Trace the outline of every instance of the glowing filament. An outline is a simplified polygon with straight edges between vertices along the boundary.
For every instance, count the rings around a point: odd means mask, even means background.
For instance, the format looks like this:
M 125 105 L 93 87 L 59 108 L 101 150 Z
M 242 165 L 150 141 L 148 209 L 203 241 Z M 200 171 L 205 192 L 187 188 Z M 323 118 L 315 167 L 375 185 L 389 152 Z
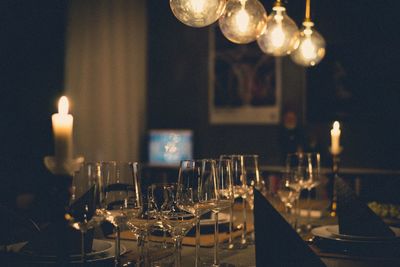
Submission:
M 301 53 L 305 59 L 309 60 L 313 59 L 317 57 L 316 49 L 315 46 L 312 41 L 311 38 L 307 38 L 301 43 L 300 48 Z
M 286 37 L 281 25 L 275 27 L 271 32 L 272 41 L 271 39 L 272 44 L 275 48 L 279 48 L 283 46 L 285 42 L 285 39 Z
M 205 4 L 207 0 L 190 0 L 189 3 L 189 4 L 191 7 L 190 9 L 194 11 L 196 13 L 200 13 L 204 12 Z
M 235 18 L 235 22 L 238 30 L 243 33 L 247 31 L 249 26 L 250 18 L 248 14 L 244 9 L 243 6 L 240 11 L 236 14 Z

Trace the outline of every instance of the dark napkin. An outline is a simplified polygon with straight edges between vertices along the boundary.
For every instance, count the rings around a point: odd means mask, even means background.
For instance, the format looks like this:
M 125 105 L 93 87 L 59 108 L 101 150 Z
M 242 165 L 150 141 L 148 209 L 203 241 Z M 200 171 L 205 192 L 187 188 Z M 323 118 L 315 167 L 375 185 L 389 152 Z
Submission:
M 362 236 L 377 236 L 388 237 L 395 236 L 395 233 L 385 224 L 381 218 L 377 215 L 362 201 L 357 197 L 355 193 L 345 181 L 341 177 L 335 176 L 335 185 L 337 200 L 337 210 L 339 225 L 339 234 Z
M 70 214 L 78 221 L 82 220 L 85 215 L 88 220 L 89 220 L 93 217 L 95 210 L 95 187 L 94 184 L 91 188 L 75 201 L 70 205 L 69 210 Z
M 30 238 L 26 246 L 23 247 L 22 252 L 26 254 L 35 255 L 58 255 L 63 254 L 67 255 L 74 254 L 79 254 L 81 250 L 81 234 L 79 230 L 72 228 L 67 220 L 50 223 L 32 238 Z M 89 220 L 93 217 L 95 210 L 94 200 L 95 198 L 95 186 L 93 186 L 69 206 L 67 211 L 74 219 L 74 221 L 81 221 L 86 218 Z M 85 236 L 85 248 L 86 252 L 91 252 L 93 239 L 93 230 L 89 230 Z
M 318 267 L 326 266 L 321 260 L 310 248 L 278 212 L 274 208 L 269 202 L 258 190 L 254 190 L 254 218 L 256 246 L 256 260 L 257 266 L 288 267 Z

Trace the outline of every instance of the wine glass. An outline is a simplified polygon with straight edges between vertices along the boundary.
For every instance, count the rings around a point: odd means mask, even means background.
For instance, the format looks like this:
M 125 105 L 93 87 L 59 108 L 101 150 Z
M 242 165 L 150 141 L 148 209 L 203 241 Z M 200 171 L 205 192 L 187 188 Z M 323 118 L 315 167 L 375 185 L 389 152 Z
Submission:
M 145 266 L 149 265 L 147 264 L 148 256 L 147 258 L 148 249 L 146 241 L 152 228 L 156 226 L 157 222 L 157 217 L 153 215 L 154 211 L 154 208 L 144 197 L 142 206 L 140 210 L 137 215 L 137 216 L 129 218 L 127 221 L 127 225 L 130 230 L 136 235 L 137 239 L 137 245 L 139 249 L 140 258 L 138 262 L 134 263 L 140 265 L 142 262 Z
M 259 156 L 255 154 L 248 154 L 246 155 L 241 155 L 242 157 L 244 171 L 246 176 L 246 180 L 248 187 L 246 200 L 249 206 L 250 210 L 254 210 L 254 189 L 256 189 L 263 193 L 266 191 L 266 186 L 263 179 L 261 178 L 259 170 L 259 166 L 258 162 Z M 247 238 L 247 244 L 254 244 L 254 230 Z
M 230 213 L 230 235 L 228 244 L 227 249 L 243 249 L 247 247 L 247 203 L 246 199 L 248 195 L 249 188 L 247 180 L 244 157 L 243 155 L 221 155 L 219 159 L 230 159 L 232 166 L 232 179 L 234 198 L 242 197 L 242 202 L 243 220 L 242 233 L 241 238 L 239 244 L 233 242 L 232 234 L 233 230 L 233 207 L 234 201 L 231 202 Z
M 320 183 L 320 153 L 304 153 L 300 152 L 298 153 L 292 153 L 287 155 L 287 170 L 293 175 L 297 177 L 301 184 L 302 189 L 306 189 L 308 191 L 307 198 L 307 230 L 311 229 L 310 217 L 311 209 L 310 201 L 311 197 L 311 192 L 313 188 L 317 187 Z
M 176 196 L 177 206 L 181 209 L 190 213 L 195 216 L 196 222 L 196 238 L 195 261 L 195 267 L 199 266 L 200 262 L 199 256 L 200 246 L 200 216 L 212 210 L 217 208 L 218 193 L 216 190 L 216 161 L 209 159 L 204 159 L 200 160 L 185 160 L 181 161 L 180 166 L 177 187 L 177 194 Z
M 85 234 L 86 236 L 87 231 L 93 228 L 103 220 L 102 216 L 96 213 L 96 209 L 100 208 L 99 196 L 100 184 L 100 165 L 97 163 L 85 163 L 80 166 L 79 170 L 75 172 L 73 177 L 71 191 L 70 205 L 68 209 L 67 218 L 71 226 L 81 232 L 81 258 L 82 264 L 86 264 Z
M 214 229 L 214 252 L 213 267 L 217 267 L 220 266 L 218 251 L 219 238 L 218 219 L 219 212 L 224 209 L 232 207 L 234 199 L 233 185 L 232 180 L 232 160 L 228 159 L 221 159 L 217 161 L 217 165 L 216 180 L 215 187 L 217 192 L 216 207 L 212 209 L 214 216 L 215 220 Z
M 301 188 L 302 190 L 301 184 L 297 176 L 293 175 L 288 171 L 284 171 L 278 184 L 277 189 L 277 194 L 282 203 L 284 204 L 285 212 L 288 221 L 297 231 L 297 217 L 293 220 L 290 219 L 293 213 L 292 210 L 295 206 L 295 202 L 299 199 Z
M 196 218 L 193 214 L 179 208 L 176 201 L 177 185 L 175 184 L 154 184 L 149 187 L 149 207 L 152 206 L 152 216 L 158 219 L 161 223 L 163 228 L 165 228 L 170 234 L 174 242 L 175 250 L 175 267 L 181 267 L 181 256 L 182 240 L 189 230 L 194 226 Z
M 101 163 L 101 172 L 102 182 L 104 186 L 104 190 L 102 190 L 102 203 L 103 213 L 106 220 L 113 224 L 115 231 L 115 256 L 114 263 L 116 267 L 120 264 L 120 227 L 127 224 L 127 222 L 139 216 L 142 210 L 142 200 L 140 182 L 139 166 L 137 162 L 120 162 L 112 161 Z

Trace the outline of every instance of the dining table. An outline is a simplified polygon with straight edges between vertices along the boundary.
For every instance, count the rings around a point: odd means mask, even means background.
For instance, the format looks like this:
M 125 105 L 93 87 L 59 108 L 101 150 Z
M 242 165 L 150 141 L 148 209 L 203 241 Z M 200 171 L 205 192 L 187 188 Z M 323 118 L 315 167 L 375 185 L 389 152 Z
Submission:
M 320 248 L 315 244 L 315 238 L 310 230 L 300 234 L 304 241 L 321 259 L 328 267 L 389 267 L 400 266 L 400 255 L 396 257 L 355 256 L 350 254 L 345 251 L 327 251 Z M 225 266 L 247 267 L 258 266 L 262 267 L 264 266 L 256 263 L 256 251 L 255 242 L 248 245 L 245 249 L 228 250 L 220 247 L 219 252 L 221 263 L 228 264 Z M 312 217 L 309 222 L 314 227 L 337 224 L 337 217 L 333 217 L 329 215 L 329 200 L 311 200 L 310 206 L 311 210 L 320 213 L 320 216 Z M 162 253 L 160 242 L 150 242 L 148 254 L 150 261 L 155 254 L 156 258 L 151 266 L 173 266 L 173 249 L 171 246 Z M 131 239 L 129 240 L 122 238 L 122 245 L 127 248 L 127 253 L 121 257 L 124 262 L 134 261 L 138 259 L 138 255 L 136 241 Z M 182 252 L 182 266 L 186 267 L 195 266 L 195 246 L 191 245 L 183 245 Z M 204 266 L 211 266 L 212 262 L 213 247 L 207 246 L 200 249 L 200 259 L 206 258 Z M 283 207 L 276 198 L 268 199 L 278 211 L 279 210 L 284 217 L 288 219 L 287 214 L 283 214 Z M 297 215 L 288 215 L 292 217 L 295 216 L 299 225 L 304 225 L 308 220 L 306 216 L 301 216 Z M 299 210 L 302 212 L 307 205 L 307 199 L 299 199 Z M 253 211 L 249 208 L 247 211 L 248 224 L 253 225 Z M 234 214 L 240 216 L 240 205 L 235 205 Z M 276 240 L 265 240 L 265 246 L 273 245 Z M 254 238 L 257 238 L 257 231 L 250 233 Z M 162 255 L 161 258 L 156 255 Z

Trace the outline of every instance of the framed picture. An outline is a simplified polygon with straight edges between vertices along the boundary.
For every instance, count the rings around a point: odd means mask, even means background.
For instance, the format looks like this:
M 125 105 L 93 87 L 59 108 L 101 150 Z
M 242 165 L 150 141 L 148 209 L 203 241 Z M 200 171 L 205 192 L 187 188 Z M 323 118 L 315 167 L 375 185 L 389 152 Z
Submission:
M 211 124 L 278 124 L 280 120 L 282 81 L 281 60 L 265 54 L 261 51 L 256 42 L 250 44 L 244 45 L 235 44 L 230 42 L 223 36 L 218 27 L 214 26 L 210 27 L 209 84 L 209 118 Z

